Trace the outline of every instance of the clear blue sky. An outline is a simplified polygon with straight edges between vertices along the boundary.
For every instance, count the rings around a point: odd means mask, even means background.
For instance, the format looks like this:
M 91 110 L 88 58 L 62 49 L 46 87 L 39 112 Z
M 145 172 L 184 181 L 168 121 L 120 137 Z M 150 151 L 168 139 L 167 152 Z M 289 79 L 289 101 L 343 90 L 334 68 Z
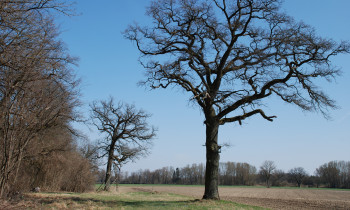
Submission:
M 121 33 L 131 22 L 146 24 L 150 22 L 145 15 L 145 8 L 150 1 L 140 0 L 77 0 L 76 9 L 80 16 L 59 18 L 58 22 L 61 26 L 62 33 L 61 38 L 67 45 L 71 54 L 80 58 L 79 66 L 76 68 L 78 76 L 82 78 L 82 101 L 85 105 L 81 108 L 83 115 L 88 116 L 88 104 L 95 100 L 105 100 L 111 95 L 117 100 L 135 104 L 138 108 L 142 108 L 153 115 L 150 122 L 158 128 L 158 135 L 150 156 L 124 166 L 123 171 L 136 171 L 140 169 L 149 169 L 153 170 L 165 166 L 182 167 L 187 164 L 198 163 L 205 163 L 205 148 L 203 147 L 205 139 L 205 128 L 203 124 L 203 116 L 198 107 L 188 102 L 189 96 L 178 88 L 150 91 L 137 86 L 137 82 L 144 78 L 143 70 L 138 61 L 139 53 L 133 43 L 124 39 Z M 303 167 L 312 174 L 316 168 L 322 164 L 332 160 L 350 160 L 350 55 L 345 55 L 334 58 L 334 63 L 343 69 L 343 75 L 337 79 L 336 83 L 322 85 L 323 89 L 336 100 L 341 108 L 330 112 L 333 120 L 328 122 L 320 113 L 305 113 L 295 107 L 276 100 L 270 102 L 266 112 L 279 117 L 271 123 L 257 116 L 245 121 L 243 125 L 230 124 L 220 128 L 219 141 L 230 143 L 232 147 L 224 149 L 221 155 L 221 161 L 248 162 L 258 168 L 264 160 L 274 160 L 278 167 L 286 171 L 294 167 Z M 284 0 L 283 9 L 297 20 L 301 20 L 315 27 L 319 35 L 337 40 L 350 40 L 350 0 Z M 82 125 L 75 126 L 82 131 L 93 141 L 99 138 L 96 132 Z

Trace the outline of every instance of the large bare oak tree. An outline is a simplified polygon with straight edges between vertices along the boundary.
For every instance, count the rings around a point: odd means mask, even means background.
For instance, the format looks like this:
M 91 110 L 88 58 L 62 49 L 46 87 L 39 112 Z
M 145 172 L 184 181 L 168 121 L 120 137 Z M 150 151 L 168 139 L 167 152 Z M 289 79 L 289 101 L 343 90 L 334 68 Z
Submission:
M 156 129 L 148 124 L 147 120 L 151 116 L 144 111 L 135 109 L 135 106 L 124 103 L 115 104 L 113 99 L 111 98 L 107 101 L 93 102 L 91 105 L 91 118 L 93 123 L 102 134 L 104 134 L 104 138 L 99 143 L 100 158 L 107 157 L 107 164 L 104 190 L 110 190 L 112 171 L 112 167 L 115 167 L 116 171 L 120 171 L 121 166 L 129 161 L 146 155 L 149 151 L 152 140 L 155 136 Z
M 331 58 L 341 53 L 349 53 L 349 46 L 347 42 L 336 43 L 335 41 L 317 36 L 313 28 L 301 22 L 296 22 L 290 17 L 280 11 L 281 1 L 275 0 L 153 0 L 147 10 L 147 15 L 151 17 L 153 25 L 142 27 L 137 24 L 130 25 L 125 32 L 125 37 L 135 42 L 138 49 L 141 53 L 141 63 L 147 71 L 147 80 L 143 83 L 153 88 L 166 88 L 170 86 L 180 86 L 186 91 L 192 94 L 191 99 L 199 105 L 205 115 L 206 135 L 206 174 L 204 199 L 219 199 L 218 186 L 218 174 L 220 146 L 218 142 L 218 136 L 219 126 L 228 123 L 236 122 L 240 124 L 244 120 L 254 115 L 258 115 L 271 122 L 276 116 L 264 112 L 264 102 L 275 96 L 288 103 L 296 105 L 306 111 L 319 111 L 327 116 L 327 108 L 336 108 L 334 101 L 318 88 L 314 81 L 320 79 L 330 80 L 339 74 L 338 68 L 332 65 Z

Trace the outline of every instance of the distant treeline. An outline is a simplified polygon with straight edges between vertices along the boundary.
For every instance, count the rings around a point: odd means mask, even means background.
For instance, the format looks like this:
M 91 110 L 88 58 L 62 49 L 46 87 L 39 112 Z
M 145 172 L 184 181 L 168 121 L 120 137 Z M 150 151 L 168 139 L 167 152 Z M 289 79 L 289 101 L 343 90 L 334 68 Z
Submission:
M 350 161 L 332 161 L 319 166 L 313 175 L 308 174 L 302 167 L 293 168 L 286 172 L 275 167 L 271 167 L 270 174 L 266 174 L 266 168 L 263 164 L 259 169 L 247 163 L 238 163 L 232 162 L 220 163 L 220 168 L 219 185 L 244 185 L 248 186 L 261 185 L 266 185 L 267 182 L 269 186 L 291 186 L 314 187 L 345 188 L 350 189 Z M 148 169 L 130 173 L 126 172 L 120 174 L 120 183 L 125 184 L 172 184 L 195 185 L 204 185 L 205 169 L 205 164 L 192 164 L 182 168 L 166 167 L 152 171 Z M 103 180 L 102 171 L 99 181 Z M 274 166 L 273 162 L 271 161 L 272 165 Z

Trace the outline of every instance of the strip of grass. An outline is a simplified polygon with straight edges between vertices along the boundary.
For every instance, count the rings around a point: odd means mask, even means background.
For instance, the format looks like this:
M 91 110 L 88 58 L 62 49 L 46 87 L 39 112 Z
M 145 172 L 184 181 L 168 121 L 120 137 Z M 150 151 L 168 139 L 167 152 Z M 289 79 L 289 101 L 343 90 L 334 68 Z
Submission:
M 294 189 L 309 190 L 326 190 L 343 191 L 350 191 L 350 189 L 331 188 L 326 188 L 322 187 L 318 188 L 314 187 L 282 187 L 272 186 L 271 189 L 289 189 L 296 190 Z M 221 185 L 218 187 L 227 188 L 260 188 L 266 188 L 266 186 L 253 186 L 235 185 Z
M 86 193 L 78 194 L 56 193 L 46 193 L 28 194 L 25 199 L 26 200 L 35 204 L 32 208 L 49 209 L 60 209 L 64 208 L 73 209 L 250 209 L 255 210 L 264 209 L 264 208 L 240 204 L 228 201 L 208 201 L 196 199 L 191 197 L 168 193 L 137 192 L 115 194 L 102 192 L 104 193 Z
M 180 187 L 203 187 L 204 189 L 204 185 L 185 185 L 167 184 L 121 184 L 118 186 L 137 187 L 143 187 L 148 186 L 146 187 L 158 186 L 162 186 L 169 187 L 167 186 Z M 296 187 L 279 187 L 273 186 L 272 189 L 295 189 L 314 190 L 326 190 L 345 191 L 350 191 L 350 189 L 332 188 L 327 188 L 322 187 L 318 188 L 314 187 L 307 188 L 309 187 L 300 187 L 302 188 Z M 223 188 L 266 188 L 266 186 L 256 186 L 238 185 L 221 185 L 218 187 Z M 100 186 L 100 184 L 96 184 L 96 186 Z
M 320 187 L 321 188 L 312 187 L 308 188 L 310 187 L 300 187 L 302 188 L 296 187 L 273 187 L 271 188 L 282 189 L 295 189 L 310 190 L 326 190 L 341 191 L 350 191 L 350 189 L 332 188 L 328 188 Z

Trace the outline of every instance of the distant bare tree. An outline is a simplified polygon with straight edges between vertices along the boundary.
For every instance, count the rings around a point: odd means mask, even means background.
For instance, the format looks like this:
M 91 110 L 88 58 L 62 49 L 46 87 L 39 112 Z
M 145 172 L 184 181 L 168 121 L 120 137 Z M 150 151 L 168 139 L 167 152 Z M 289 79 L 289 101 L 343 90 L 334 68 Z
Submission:
M 327 108 L 336 108 L 335 102 L 319 89 L 314 81 L 323 78 L 329 81 L 339 74 L 339 70 L 331 62 L 331 58 L 341 53 L 349 53 L 349 46 L 347 42 L 336 43 L 335 41 L 317 36 L 313 28 L 301 22 L 296 22 L 290 17 L 280 11 L 281 1 L 277 0 L 164 0 L 153 0 L 147 10 L 147 14 L 152 18 L 153 24 L 146 27 L 142 27 L 136 24 L 129 26 L 125 32 L 125 37 L 135 42 L 138 49 L 141 53 L 141 63 L 147 71 L 147 78 L 142 84 L 155 88 L 166 88 L 172 86 L 178 86 L 191 94 L 190 99 L 200 106 L 205 118 L 204 123 L 206 127 L 206 170 L 204 199 L 219 199 L 218 186 L 219 154 L 221 150 L 221 146 L 218 141 L 219 126 L 228 123 L 236 122 L 240 124 L 247 118 L 258 115 L 271 122 L 277 116 L 265 114 L 264 102 L 274 96 L 279 98 L 283 101 L 298 106 L 303 110 L 312 111 L 320 111 L 327 116 Z
M 296 182 L 298 187 L 300 188 L 301 185 L 304 178 L 308 175 L 304 168 L 300 167 L 296 167 L 292 169 L 289 172 L 290 178 Z
M 265 181 L 267 188 L 269 188 L 271 184 L 270 181 L 271 177 L 273 173 L 276 168 L 276 166 L 274 162 L 272 161 L 264 161 L 260 167 L 260 169 L 259 173 L 262 179 Z
M 148 125 L 147 120 L 151 116 L 142 110 L 137 110 L 135 106 L 121 103 L 115 104 L 112 98 L 107 101 L 94 102 L 90 105 L 91 109 L 91 118 L 93 123 L 104 136 L 104 139 L 99 143 L 100 157 L 107 157 L 107 164 L 104 190 L 108 190 L 110 189 L 112 173 L 112 166 L 119 168 L 115 171 L 120 171 L 121 166 L 131 160 L 147 155 L 151 145 L 151 141 L 155 136 L 155 128 Z

